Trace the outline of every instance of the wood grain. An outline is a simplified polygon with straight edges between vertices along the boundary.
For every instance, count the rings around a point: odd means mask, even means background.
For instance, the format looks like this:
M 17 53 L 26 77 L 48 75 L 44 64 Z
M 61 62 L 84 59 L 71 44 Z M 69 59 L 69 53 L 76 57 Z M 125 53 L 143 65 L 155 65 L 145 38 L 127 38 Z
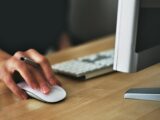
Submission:
M 37 101 L 38 100 L 31 99 L 23 101 L 14 96 L 3 83 L 0 82 L 0 120 L 156 120 L 160 118 L 160 102 L 146 101 L 130 100 L 126 100 L 122 98 L 126 90 L 132 87 L 160 87 L 160 65 L 158 64 L 138 72 L 130 74 L 119 73 L 117 72 L 110 74 L 101 76 L 90 80 L 82 81 L 58 75 L 55 76 L 62 82 L 67 92 L 67 97 L 64 101 L 54 104 L 49 104 Z M 79 46 L 63 51 L 51 54 L 47 56 L 47 57 L 52 64 L 66 60 L 93 53 L 114 47 L 114 35 L 109 37 L 103 38 L 93 42 Z

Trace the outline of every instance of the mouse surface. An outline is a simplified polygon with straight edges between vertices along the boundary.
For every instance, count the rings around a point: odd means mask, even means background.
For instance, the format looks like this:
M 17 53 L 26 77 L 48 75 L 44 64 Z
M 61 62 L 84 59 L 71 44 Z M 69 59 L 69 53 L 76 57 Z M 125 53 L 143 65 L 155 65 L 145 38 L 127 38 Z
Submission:
M 57 102 L 63 100 L 66 96 L 66 91 L 61 87 L 57 85 L 54 85 L 51 89 L 51 91 L 47 94 L 42 93 L 40 90 L 35 90 L 33 89 L 28 85 L 24 82 L 21 82 L 17 84 L 21 89 L 25 90 L 28 95 L 32 97 L 41 101 L 52 103 Z

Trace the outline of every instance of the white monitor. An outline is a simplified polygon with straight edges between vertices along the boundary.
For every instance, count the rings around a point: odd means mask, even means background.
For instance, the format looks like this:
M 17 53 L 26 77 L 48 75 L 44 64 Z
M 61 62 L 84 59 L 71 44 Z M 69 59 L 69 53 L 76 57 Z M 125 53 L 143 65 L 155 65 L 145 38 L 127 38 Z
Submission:
M 160 62 L 160 0 L 119 0 L 118 7 L 117 27 L 116 34 L 115 56 L 114 59 L 114 70 L 120 71 L 123 72 L 135 72 L 139 70 L 143 69 L 147 67 Z M 153 100 L 159 100 L 160 102 L 160 89 L 155 88 L 157 89 L 132 89 L 128 91 L 125 95 L 126 98 L 144 99 Z M 153 96 L 148 96 L 148 95 L 152 95 Z M 156 94 L 159 93 L 158 95 Z

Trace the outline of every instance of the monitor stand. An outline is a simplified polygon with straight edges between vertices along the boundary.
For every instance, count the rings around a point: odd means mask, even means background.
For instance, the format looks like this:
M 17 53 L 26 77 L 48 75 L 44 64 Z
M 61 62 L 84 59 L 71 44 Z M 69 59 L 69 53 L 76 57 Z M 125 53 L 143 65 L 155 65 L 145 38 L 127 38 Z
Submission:
M 125 93 L 124 98 L 127 99 L 134 99 L 143 100 L 147 100 L 160 101 L 160 88 L 134 88 L 130 89 Z

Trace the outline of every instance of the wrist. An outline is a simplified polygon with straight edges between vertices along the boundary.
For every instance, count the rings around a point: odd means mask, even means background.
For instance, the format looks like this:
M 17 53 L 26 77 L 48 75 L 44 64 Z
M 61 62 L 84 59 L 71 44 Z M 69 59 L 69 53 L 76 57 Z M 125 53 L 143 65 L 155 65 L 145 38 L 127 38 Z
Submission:
M 0 49 L 0 67 L 4 64 L 6 60 L 8 60 L 11 56 L 11 55 L 7 53 Z

